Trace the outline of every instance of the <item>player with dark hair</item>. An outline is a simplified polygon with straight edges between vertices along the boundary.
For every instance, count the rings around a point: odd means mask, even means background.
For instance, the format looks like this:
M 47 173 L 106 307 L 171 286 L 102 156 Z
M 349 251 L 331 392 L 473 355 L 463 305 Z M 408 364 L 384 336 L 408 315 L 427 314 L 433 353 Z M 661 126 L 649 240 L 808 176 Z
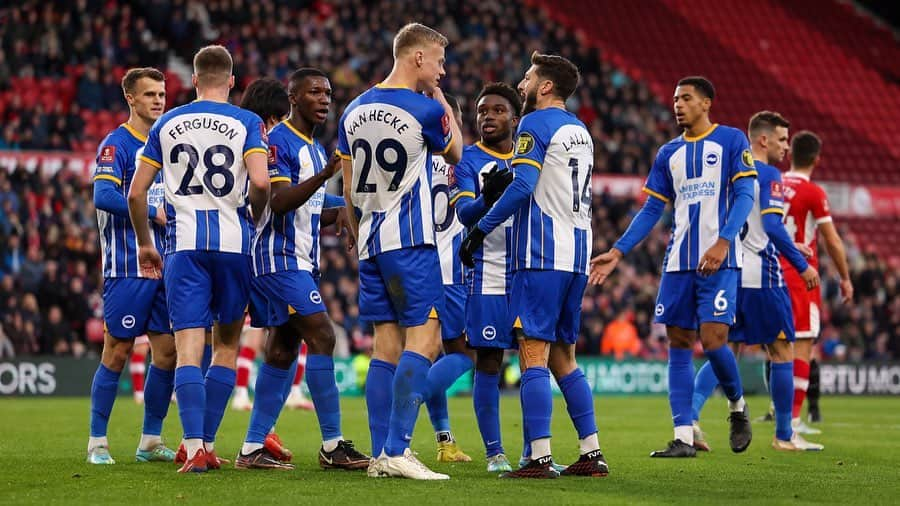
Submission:
M 143 274 L 158 279 L 163 269 L 162 258 L 153 245 L 148 225 L 147 192 L 159 172 L 163 172 L 167 226 L 165 272 L 166 296 L 177 349 L 175 388 L 184 434 L 186 461 L 178 472 L 202 472 L 222 466 L 214 450 L 215 437 L 235 381 L 236 358 L 252 276 L 250 255 L 254 223 L 264 218 L 270 186 L 266 172 L 266 127 L 257 115 L 226 102 L 234 82 L 232 57 L 223 46 L 206 46 L 195 55 L 192 80 L 199 100 L 172 110 L 160 117 L 151 129 L 127 200 L 138 243 L 138 260 Z M 201 366 L 206 329 L 214 324 L 212 364 L 204 377 Z
M 444 296 L 440 263 L 435 245 L 430 177 L 432 154 L 439 154 L 451 165 L 460 161 L 463 137 L 438 83 L 443 76 L 447 38 L 425 25 L 410 23 L 396 34 L 393 47 L 394 65 L 387 78 L 352 101 L 343 114 L 338 131 L 338 150 L 343 159 L 344 195 L 354 212 L 348 213 L 353 227 L 357 229 L 360 279 L 360 318 L 374 323 L 375 345 L 366 382 L 366 397 L 374 460 L 368 470 L 370 477 L 388 476 L 427 480 L 442 480 L 450 477 L 430 470 L 408 449 L 420 405 L 429 395 L 427 374 L 441 347 L 439 318 L 444 317 Z
M 575 359 L 575 345 L 580 329 L 581 302 L 586 287 L 591 238 L 591 177 L 594 158 L 592 138 L 584 124 L 565 108 L 565 102 L 575 90 L 580 79 L 577 67 L 564 57 L 535 53 L 531 57 L 532 64 L 517 88 L 524 98 L 523 115 L 518 127 L 514 156 L 511 163 L 516 176 L 499 199 L 471 230 L 461 246 L 460 256 L 467 265 L 474 266 L 474 254 L 481 249 L 486 237 L 513 216 L 513 273 L 510 291 L 509 319 L 517 335 L 520 359 L 523 369 L 520 392 L 526 440 L 531 448 L 530 460 L 520 469 L 502 474 L 505 478 L 557 478 L 560 474 L 553 466 L 550 445 L 550 424 L 552 412 L 551 371 L 559 384 L 578 435 L 581 456 L 561 474 L 583 476 L 606 476 L 609 470 L 599 445 L 591 388 Z
M 163 444 L 161 437 L 162 422 L 166 415 L 173 388 L 175 363 L 175 345 L 168 319 L 164 286 L 160 280 L 147 277 L 139 268 L 134 230 L 130 221 L 126 197 L 135 175 L 136 165 L 151 126 L 163 113 L 165 105 L 165 77 L 159 70 L 152 68 L 134 68 L 127 71 L 122 80 L 122 89 L 130 111 L 129 119 L 109 134 L 100 145 L 97 152 L 97 165 L 93 176 L 94 198 L 100 235 L 104 282 L 103 298 L 105 331 L 101 360 L 92 382 L 90 430 L 87 461 L 93 464 L 113 464 L 107 439 L 107 426 L 118 389 L 119 377 L 131 352 L 135 338 L 147 334 L 152 352 L 152 360 L 144 389 L 144 424 L 140 443 L 136 453 L 136 461 L 174 461 L 174 452 Z M 156 177 L 149 195 L 149 219 L 153 221 L 153 246 L 162 252 L 165 248 L 165 215 L 162 181 Z
M 331 86 L 327 75 L 318 69 L 302 68 L 290 75 L 288 91 L 291 115 L 273 128 L 269 134 L 269 179 L 271 184 L 270 211 L 257 230 L 253 250 L 253 308 L 257 314 L 251 314 L 254 326 L 267 326 L 269 331 L 264 362 L 257 377 L 255 401 L 246 438 L 234 466 L 240 468 L 293 468 L 280 460 L 278 453 L 271 450 L 266 440 L 284 404 L 286 387 L 291 381 L 290 369 L 295 360 L 301 339 L 308 344 L 307 379 L 318 419 L 323 442 L 317 459 L 323 468 L 363 469 L 368 466 L 369 457 L 360 453 L 341 434 L 339 395 L 334 374 L 333 352 L 335 340 L 332 324 L 318 289 L 319 269 L 319 222 L 322 208 L 344 207 L 343 198 L 325 194 L 324 184 L 337 172 L 341 159 L 335 155 L 329 160 L 323 147 L 314 138 L 315 129 L 326 122 L 331 103 Z
M 794 242 L 806 245 L 811 251 L 810 265 L 818 269 L 817 231 L 822 233 L 826 249 L 840 277 L 840 287 L 843 303 L 851 303 L 853 296 L 853 287 L 850 277 L 848 264 L 842 241 L 832 220 L 825 191 L 810 180 L 813 171 L 820 161 L 822 145 L 821 139 L 811 131 L 801 131 L 794 135 L 791 144 L 791 170 L 784 175 L 785 197 L 785 225 L 794 238 Z M 794 431 L 803 434 L 819 434 L 820 430 L 808 426 L 800 417 L 803 403 L 810 385 L 812 373 L 810 362 L 814 343 L 820 332 L 821 293 L 820 289 L 808 290 L 799 272 L 782 256 L 781 262 L 791 299 L 797 339 L 794 348 L 794 397 L 791 422 Z M 817 403 L 814 412 L 812 400 L 809 412 L 818 414 Z
M 821 450 L 821 446 L 806 441 L 791 429 L 791 406 L 793 395 L 793 355 L 794 327 L 790 301 L 778 257 L 780 252 L 800 272 L 807 288 L 812 289 L 819 285 L 818 273 L 806 260 L 803 253 L 797 248 L 782 221 L 784 210 L 784 192 L 780 172 L 772 165 L 781 162 L 788 150 L 788 130 L 790 123 L 777 112 L 762 111 L 753 115 L 749 123 L 748 134 L 758 173 L 755 203 L 740 236 L 744 255 L 740 286 L 738 290 L 736 322 L 728 336 L 733 350 L 737 356 L 741 344 L 762 345 L 772 363 L 768 381 L 775 410 L 776 427 L 773 447 L 780 451 Z M 706 362 L 696 374 L 693 398 L 694 448 L 708 451 L 709 447 L 704 440 L 698 421 L 703 405 L 718 383 L 710 363 Z
M 516 346 L 509 319 L 509 294 L 512 272 L 512 252 L 507 251 L 512 232 L 512 223 L 505 223 L 486 236 L 483 249 L 475 253 L 469 281 L 469 303 L 466 307 L 465 327 L 469 345 L 476 350 L 475 373 L 473 388 L 473 401 L 478 424 L 486 450 L 488 472 L 507 472 L 513 470 L 502 446 L 499 413 L 499 379 L 505 350 Z M 510 162 L 513 157 L 513 137 L 519 122 L 521 99 L 515 89 L 504 83 L 490 83 L 483 88 L 476 99 L 476 127 L 481 140 L 464 148 L 462 161 L 457 165 L 451 201 L 461 224 L 472 227 L 490 209 L 513 179 Z
M 446 391 L 460 376 L 471 369 L 474 363 L 474 351 L 467 347 L 465 331 L 465 310 L 467 306 L 468 291 L 465 282 L 465 270 L 458 256 L 458 247 L 464 235 L 465 228 L 456 218 L 450 203 L 450 189 L 455 178 L 455 167 L 447 162 L 439 155 L 432 155 L 432 195 L 434 214 L 435 237 L 440 261 L 446 312 L 440 319 L 443 354 L 435 362 L 428 373 L 429 395 L 426 399 L 426 405 L 438 445 L 437 462 L 468 462 L 473 460 L 460 449 L 450 429 Z M 444 95 L 454 114 L 454 120 L 462 129 L 462 113 L 458 100 L 450 94 Z
M 671 202 L 675 209 L 672 235 L 666 257 L 656 307 L 656 322 L 665 324 L 669 341 L 669 397 L 675 436 L 665 450 L 652 452 L 651 457 L 695 457 L 691 406 L 694 385 L 692 355 L 698 335 L 713 370 L 729 401 L 730 443 L 733 452 L 742 452 L 749 446 L 752 436 L 748 413 L 736 360 L 727 343 L 729 327 L 735 319 L 738 281 L 742 264 L 742 249 L 738 235 L 753 207 L 757 172 L 747 137 L 739 129 L 711 123 L 709 113 L 715 93 L 712 83 L 703 77 L 693 76 L 679 80 L 674 93 L 674 113 L 683 134 L 661 147 L 643 189 L 649 196 L 623 236 L 608 251 L 591 260 L 591 283 L 600 284 L 611 274 L 622 257 L 647 236 L 661 215 L 666 204 Z

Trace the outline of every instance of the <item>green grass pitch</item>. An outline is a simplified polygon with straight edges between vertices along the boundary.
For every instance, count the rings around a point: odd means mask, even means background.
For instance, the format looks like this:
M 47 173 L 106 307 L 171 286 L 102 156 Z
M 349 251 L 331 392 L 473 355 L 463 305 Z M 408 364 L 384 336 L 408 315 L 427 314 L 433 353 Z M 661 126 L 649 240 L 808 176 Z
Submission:
M 451 475 L 450 482 L 414 482 L 406 480 L 366 478 L 364 472 L 322 471 L 317 467 L 318 431 L 314 413 L 284 411 L 276 429 L 295 454 L 295 471 L 240 471 L 230 467 L 203 475 L 177 475 L 174 465 L 133 463 L 133 453 L 139 436 L 142 410 L 127 397 L 118 398 L 108 432 L 116 466 L 91 466 L 85 463 L 89 399 L 0 399 L 0 504 L 158 504 L 374 504 L 592 504 L 596 505 L 627 504 L 900 504 L 900 399 L 832 397 L 823 399 L 824 434 L 810 439 L 826 444 L 824 453 L 778 454 L 770 446 L 774 427 L 770 424 L 754 423 L 754 440 L 747 453 L 736 455 L 728 450 L 725 401 L 717 396 L 708 403 L 703 423 L 714 452 L 688 460 L 650 460 L 648 452 L 663 447 L 672 436 L 666 397 L 597 398 L 597 411 L 601 444 L 612 471 L 603 479 L 570 478 L 542 481 L 503 481 L 485 472 L 483 455 L 470 398 L 451 398 L 450 411 L 456 437 L 475 462 L 464 464 L 436 464 L 433 437 L 424 408 L 420 416 L 413 447 L 428 466 Z M 555 401 L 553 457 L 566 464 L 578 457 L 577 441 L 561 399 Z M 342 399 L 344 435 L 367 452 L 369 441 L 364 402 L 361 398 Z M 242 441 L 250 414 L 227 411 L 216 446 L 219 455 L 233 459 Z M 522 447 L 518 397 L 503 397 L 501 408 L 505 446 L 513 461 Z M 177 408 L 172 405 L 164 436 L 174 446 L 180 438 Z M 750 399 L 752 417 L 761 414 L 768 402 L 762 397 Z

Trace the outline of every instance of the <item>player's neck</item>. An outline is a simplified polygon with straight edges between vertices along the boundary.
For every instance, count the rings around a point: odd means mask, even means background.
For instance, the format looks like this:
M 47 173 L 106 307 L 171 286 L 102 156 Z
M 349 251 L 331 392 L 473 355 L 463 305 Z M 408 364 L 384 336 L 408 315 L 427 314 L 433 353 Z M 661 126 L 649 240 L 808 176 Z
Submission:
M 290 125 L 295 129 L 307 137 L 312 138 L 315 125 L 311 124 L 304 120 L 302 116 L 298 114 L 295 114 L 292 112 L 287 120 Z
M 385 88 L 406 88 L 415 92 L 417 81 L 413 74 L 406 72 L 399 66 L 395 66 L 390 73 L 378 86 Z
M 496 143 L 491 143 L 487 142 L 483 139 L 480 141 L 483 146 L 488 149 L 497 153 L 504 154 L 511 153 L 513 149 L 513 142 L 512 138 L 507 138 Z
M 790 172 L 792 172 L 802 174 L 807 176 L 808 177 L 810 176 L 813 170 L 813 167 L 797 167 L 793 165 L 791 165 Z
M 754 145 L 751 148 L 752 155 L 754 159 L 763 163 L 769 164 L 767 154 L 765 149 L 758 147 Z
M 557 108 L 561 109 L 566 110 L 565 100 L 552 96 L 547 97 L 549 98 L 543 99 L 543 101 L 540 97 L 535 105 L 535 110 L 539 110 L 553 108 Z
M 689 126 L 684 129 L 684 136 L 689 137 L 697 137 L 707 132 L 712 128 L 713 124 L 708 117 L 704 117 L 696 122 L 695 124 Z
M 146 137 L 148 136 L 152 123 L 136 114 L 132 112 L 129 117 L 126 123 L 132 128 L 139 133 Z
M 226 87 L 224 88 L 214 88 L 202 89 L 198 88 L 196 89 L 197 97 L 197 101 L 209 101 L 214 102 L 227 103 L 229 97 L 230 89 Z

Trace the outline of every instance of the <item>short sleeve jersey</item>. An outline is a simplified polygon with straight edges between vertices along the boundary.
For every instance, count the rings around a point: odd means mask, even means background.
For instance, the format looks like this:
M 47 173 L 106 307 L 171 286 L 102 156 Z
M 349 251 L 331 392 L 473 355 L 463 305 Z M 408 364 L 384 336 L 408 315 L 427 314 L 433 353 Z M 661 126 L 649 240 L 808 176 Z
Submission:
M 167 253 L 190 250 L 226 252 L 250 255 L 253 229 L 248 200 L 248 172 L 243 159 L 256 151 L 267 155 L 266 131 L 263 122 L 256 114 L 227 103 L 207 101 L 195 101 L 171 110 L 158 119 L 151 129 L 141 160 L 163 170 L 167 219 Z
M 376 87 L 365 92 L 350 103 L 343 113 L 338 130 L 338 153 L 352 164 L 351 198 L 359 219 L 358 250 L 360 259 L 366 259 L 388 251 L 425 245 L 435 245 L 434 217 L 431 194 L 432 154 L 444 155 L 452 143 L 449 117 L 437 101 L 407 88 Z

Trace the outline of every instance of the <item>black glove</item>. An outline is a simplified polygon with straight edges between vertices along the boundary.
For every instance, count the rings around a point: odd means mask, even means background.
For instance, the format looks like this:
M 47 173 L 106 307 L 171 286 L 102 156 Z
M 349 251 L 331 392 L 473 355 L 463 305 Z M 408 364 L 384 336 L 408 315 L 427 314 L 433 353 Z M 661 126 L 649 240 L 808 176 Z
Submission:
M 491 207 L 501 196 L 505 190 L 513 182 L 514 176 L 507 168 L 500 169 L 496 162 L 489 172 L 482 174 L 483 183 L 482 184 L 481 194 L 487 207 Z
M 481 248 L 486 234 L 476 226 L 474 226 L 464 239 L 460 246 L 459 255 L 461 262 L 470 268 L 474 268 L 474 260 L 473 256 L 475 252 Z

